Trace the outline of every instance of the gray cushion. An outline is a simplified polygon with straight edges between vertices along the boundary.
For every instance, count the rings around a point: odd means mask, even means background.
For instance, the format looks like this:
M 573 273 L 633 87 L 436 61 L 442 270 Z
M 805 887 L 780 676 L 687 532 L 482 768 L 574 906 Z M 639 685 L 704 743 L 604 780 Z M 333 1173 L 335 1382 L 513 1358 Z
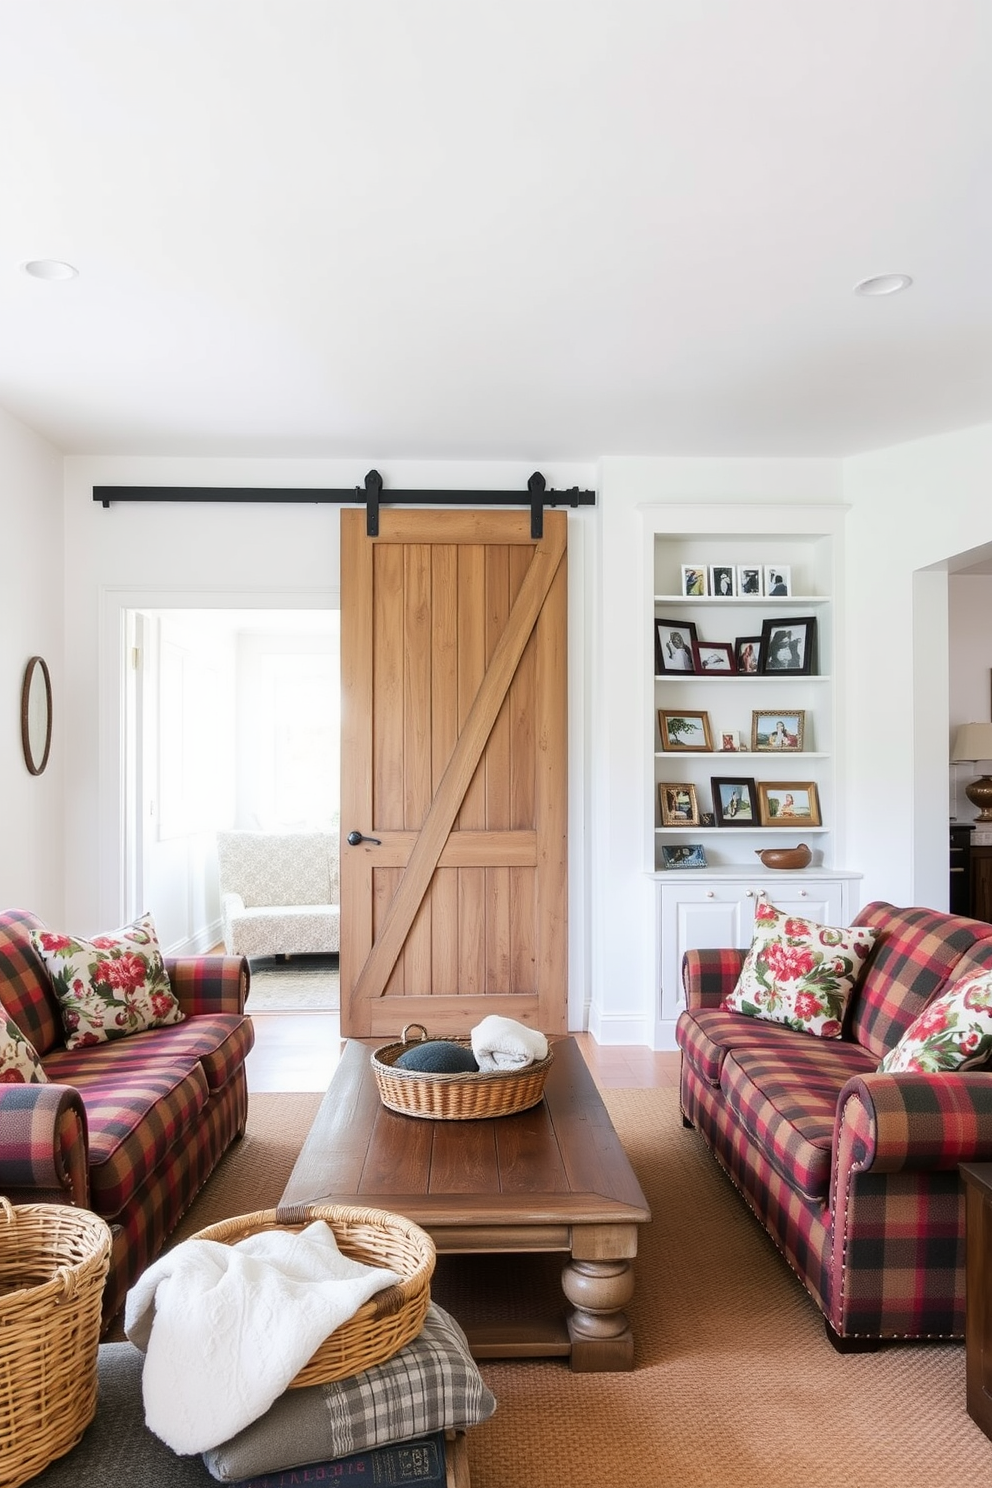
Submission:
M 265 1415 L 224 1444 L 205 1453 L 203 1459 L 216 1479 L 232 1482 L 260 1474 L 331 1459 L 449 1428 L 464 1428 L 489 1418 L 497 1403 L 480 1376 L 461 1328 L 443 1309 L 431 1303 L 420 1335 L 388 1361 L 357 1375 L 327 1384 L 288 1390 Z
M 145 1356 L 130 1343 L 101 1344 L 98 1363 L 99 1396 L 96 1416 L 79 1444 L 31 1481 L 40 1488 L 106 1488 L 107 1484 L 146 1484 L 161 1488 L 212 1488 L 213 1481 L 200 1457 L 178 1456 L 145 1426 L 141 1379 Z

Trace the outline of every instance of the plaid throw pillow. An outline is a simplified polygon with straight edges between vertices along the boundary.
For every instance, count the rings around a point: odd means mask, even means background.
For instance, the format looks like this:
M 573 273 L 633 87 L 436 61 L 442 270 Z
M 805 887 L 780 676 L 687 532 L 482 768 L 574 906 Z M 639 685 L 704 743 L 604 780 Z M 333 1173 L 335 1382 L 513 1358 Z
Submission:
M 34 1047 L 0 1005 L 0 1083 L 49 1083 Z
M 227 1442 L 203 1454 L 203 1459 L 214 1479 L 229 1482 L 338 1457 L 449 1428 L 467 1427 L 489 1419 L 497 1405 L 471 1357 L 465 1335 L 452 1317 L 432 1302 L 419 1335 L 389 1360 L 362 1373 L 326 1384 L 287 1390 L 264 1415 Z
M 932 1001 L 913 1022 L 896 1045 L 883 1058 L 877 1069 L 884 1073 L 907 1071 L 934 1073 L 973 1068 L 986 1064 L 992 1056 L 992 972 L 981 972 L 962 979 Z
M 152 917 L 148 913 L 128 926 L 88 941 L 43 930 L 31 930 L 31 941 L 46 965 L 62 1015 L 67 1050 L 95 1044 L 184 1020 L 184 1015 L 172 991 L 162 957 Z
M 846 1006 L 878 932 L 872 927 L 835 928 L 783 913 L 764 901 L 757 906 L 752 945 L 743 966 L 736 988 L 722 1003 L 724 1009 L 776 1023 L 823 1038 L 840 1038 Z

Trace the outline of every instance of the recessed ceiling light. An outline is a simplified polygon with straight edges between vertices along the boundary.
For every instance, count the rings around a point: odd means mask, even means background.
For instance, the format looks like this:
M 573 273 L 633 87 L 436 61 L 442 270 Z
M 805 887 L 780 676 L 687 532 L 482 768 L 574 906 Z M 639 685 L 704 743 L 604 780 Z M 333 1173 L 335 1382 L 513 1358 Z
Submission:
M 31 276 L 42 280 L 51 281 L 66 280 L 77 276 L 78 271 L 73 265 L 61 261 L 46 259 L 27 261 L 23 266 L 25 272 Z
M 894 294 L 906 289 L 912 285 L 913 281 L 909 275 L 903 274 L 884 274 L 867 278 L 855 285 L 854 293 L 864 296 L 884 296 Z

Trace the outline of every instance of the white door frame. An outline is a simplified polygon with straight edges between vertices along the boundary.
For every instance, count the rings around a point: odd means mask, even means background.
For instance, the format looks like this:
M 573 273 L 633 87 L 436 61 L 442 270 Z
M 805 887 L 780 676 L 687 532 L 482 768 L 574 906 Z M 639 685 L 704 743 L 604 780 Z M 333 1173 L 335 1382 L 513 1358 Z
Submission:
M 123 924 L 132 895 L 139 887 L 140 832 L 133 820 L 133 807 L 128 800 L 129 790 L 141 787 L 137 771 L 129 767 L 134 721 L 130 701 L 136 691 L 127 683 L 132 641 L 128 633 L 128 612 L 159 609 L 276 610 L 331 610 L 340 608 L 340 594 L 337 586 L 317 591 L 205 590 L 104 586 L 100 592 L 100 688 L 98 893 L 100 924 Z

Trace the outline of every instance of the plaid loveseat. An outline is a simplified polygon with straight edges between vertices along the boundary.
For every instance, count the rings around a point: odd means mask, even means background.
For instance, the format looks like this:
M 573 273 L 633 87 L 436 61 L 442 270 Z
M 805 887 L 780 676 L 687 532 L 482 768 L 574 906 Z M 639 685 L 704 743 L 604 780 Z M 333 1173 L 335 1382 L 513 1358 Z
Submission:
M 844 1350 L 871 1347 L 884 1338 L 961 1337 L 965 1326 L 964 1199 L 957 1164 L 992 1159 L 992 1069 L 938 1074 L 880 1074 L 877 1064 L 936 994 L 961 977 L 992 966 L 992 923 L 875 901 L 857 916 L 858 924 L 877 927 L 878 937 L 854 993 L 841 1039 L 824 1039 L 721 1009 L 721 1003 L 737 982 L 745 950 L 688 951 L 682 964 L 687 1006 L 676 1026 L 682 1055 L 681 1104 L 685 1123 L 695 1127 L 821 1309 L 831 1341 Z
M 45 966 L 31 945 L 29 931 L 46 927 L 29 911 L 0 911 L 0 1005 L 37 1050 L 49 1084 L 0 1083 L 0 1191 L 15 1203 L 60 1202 L 91 1208 L 108 1222 L 114 1236 L 103 1313 L 106 1325 L 122 1305 L 127 1289 L 158 1253 L 165 1240 L 232 1141 L 243 1133 L 247 1116 L 245 1060 L 253 1044 L 252 1022 L 244 1013 L 249 977 L 247 962 L 231 956 L 164 958 L 171 985 L 186 1017 L 183 1022 L 71 1051 L 64 1048 L 60 1013 Z

